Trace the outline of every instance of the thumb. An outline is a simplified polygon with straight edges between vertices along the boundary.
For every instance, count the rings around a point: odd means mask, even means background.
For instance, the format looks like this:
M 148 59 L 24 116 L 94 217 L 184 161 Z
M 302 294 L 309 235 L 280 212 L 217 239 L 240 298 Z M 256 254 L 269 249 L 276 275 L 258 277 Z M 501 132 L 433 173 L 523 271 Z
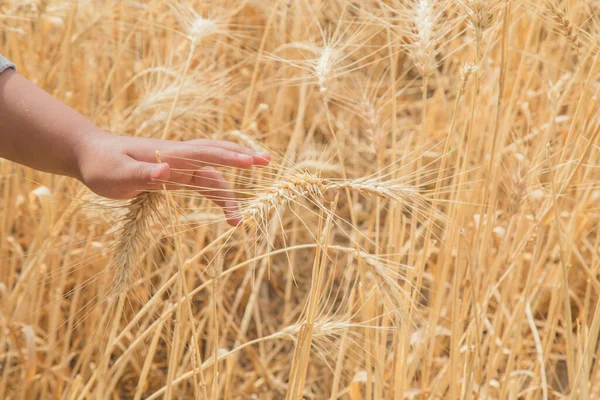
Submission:
M 124 173 L 125 175 L 124 180 L 136 189 L 140 190 L 156 188 L 156 185 L 168 180 L 171 174 L 171 169 L 168 163 L 150 163 L 133 160 L 125 169 Z

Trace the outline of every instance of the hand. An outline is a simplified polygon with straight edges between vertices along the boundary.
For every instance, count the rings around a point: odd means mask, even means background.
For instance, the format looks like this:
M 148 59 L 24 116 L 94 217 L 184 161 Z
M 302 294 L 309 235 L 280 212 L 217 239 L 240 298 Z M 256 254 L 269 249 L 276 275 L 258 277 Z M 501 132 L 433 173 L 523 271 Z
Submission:
M 227 166 L 239 168 L 247 168 L 253 165 L 269 165 L 269 155 L 256 153 L 249 149 L 227 141 L 195 140 L 183 142 L 116 136 L 104 132 L 88 119 L 42 90 L 14 71 L 8 70 L 0 74 L 0 157 L 43 171 L 77 178 L 97 194 L 116 199 L 130 198 L 145 190 L 160 190 L 165 184 L 167 189 L 177 189 L 194 188 L 224 209 L 228 223 L 238 225 L 240 220 L 238 207 L 228 182 L 211 166 Z M 162 155 L 160 164 L 156 159 L 156 150 Z
M 257 153 L 249 149 L 231 142 L 199 139 L 182 142 L 142 138 L 126 137 L 102 133 L 87 138 L 78 150 L 79 173 L 75 176 L 98 195 L 115 199 L 125 199 L 134 197 L 143 190 L 161 190 L 163 183 L 168 190 L 181 189 L 195 189 L 222 208 L 230 225 L 237 226 L 241 221 L 238 206 L 229 184 L 213 166 L 226 166 L 238 168 L 248 168 L 254 165 L 265 166 L 269 164 L 270 156 L 266 153 Z M 156 151 L 160 153 L 161 163 L 157 162 Z

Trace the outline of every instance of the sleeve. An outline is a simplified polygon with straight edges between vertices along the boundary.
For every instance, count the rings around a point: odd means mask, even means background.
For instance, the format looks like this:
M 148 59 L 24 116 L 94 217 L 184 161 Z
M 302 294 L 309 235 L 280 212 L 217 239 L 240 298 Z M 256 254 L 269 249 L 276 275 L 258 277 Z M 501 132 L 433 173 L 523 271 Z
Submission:
M 9 68 L 16 70 L 16 65 L 4 57 L 0 53 L 0 73 Z

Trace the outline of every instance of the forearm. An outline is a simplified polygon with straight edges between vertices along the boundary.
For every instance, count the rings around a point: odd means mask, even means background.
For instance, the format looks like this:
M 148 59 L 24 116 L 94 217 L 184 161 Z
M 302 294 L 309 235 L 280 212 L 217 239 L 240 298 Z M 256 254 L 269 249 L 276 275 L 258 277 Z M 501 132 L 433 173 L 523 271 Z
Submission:
M 74 177 L 80 179 L 80 172 L 78 154 L 83 154 L 80 148 L 83 144 L 83 138 L 89 139 L 89 135 L 102 135 L 102 131 L 90 121 L 68 106 L 53 97 L 14 71 L 6 70 L 0 74 L 0 157 L 43 171 Z

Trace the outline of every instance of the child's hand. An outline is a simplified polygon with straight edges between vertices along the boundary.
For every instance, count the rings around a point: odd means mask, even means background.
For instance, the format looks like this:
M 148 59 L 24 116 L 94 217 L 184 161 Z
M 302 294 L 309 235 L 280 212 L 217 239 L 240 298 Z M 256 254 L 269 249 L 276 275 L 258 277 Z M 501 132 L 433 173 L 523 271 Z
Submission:
M 145 190 L 159 190 L 166 184 L 167 189 L 187 188 L 197 190 L 223 208 L 229 223 L 236 226 L 240 222 L 237 205 L 228 183 L 213 166 L 226 166 L 240 168 L 247 168 L 253 165 L 268 165 L 269 154 L 259 154 L 231 142 L 207 140 L 196 140 L 181 142 L 118 136 L 105 133 L 83 116 L 42 90 L 14 71 L 8 70 L 0 73 L 0 156 L 36 169 L 77 178 L 97 194 L 116 199 L 130 198 Z M 156 161 L 156 151 L 160 152 L 161 164 Z
M 77 177 L 94 192 L 102 196 L 117 199 L 132 198 L 144 190 L 160 190 L 164 183 L 168 189 L 182 189 L 197 190 L 223 209 L 229 223 L 234 226 L 239 224 L 239 210 L 229 184 L 214 167 L 223 166 L 242 168 L 268 165 L 270 158 L 267 153 L 258 153 L 231 142 L 201 139 L 181 142 L 142 138 L 124 137 L 107 134 L 99 134 L 80 148 L 80 153 L 77 157 L 80 171 Z M 156 160 L 156 151 L 160 153 L 161 163 Z

